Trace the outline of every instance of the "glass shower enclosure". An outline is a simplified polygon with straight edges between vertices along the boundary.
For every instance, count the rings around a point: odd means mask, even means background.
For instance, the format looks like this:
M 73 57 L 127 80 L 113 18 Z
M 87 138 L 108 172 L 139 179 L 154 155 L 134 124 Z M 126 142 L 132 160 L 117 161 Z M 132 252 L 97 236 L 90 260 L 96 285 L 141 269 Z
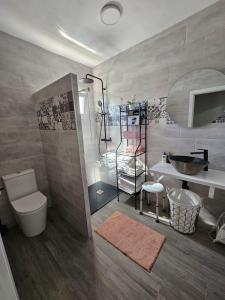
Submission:
M 116 146 L 118 143 L 117 131 L 118 127 L 113 129 L 110 123 L 112 115 L 109 111 L 108 106 L 106 106 L 106 123 L 108 135 L 112 137 L 112 142 L 107 142 L 101 141 L 103 134 L 102 125 L 103 127 L 102 117 L 103 118 L 101 106 L 97 104 L 101 102 L 101 95 L 97 93 L 94 94 L 90 88 L 86 88 L 79 91 L 79 99 L 83 136 L 84 150 L 84 154 L 86 169 L 89 193 L 90 208 L 92 214 L 101 208 L 117 196 L 116 181 L 116 167 L 115 154 Z

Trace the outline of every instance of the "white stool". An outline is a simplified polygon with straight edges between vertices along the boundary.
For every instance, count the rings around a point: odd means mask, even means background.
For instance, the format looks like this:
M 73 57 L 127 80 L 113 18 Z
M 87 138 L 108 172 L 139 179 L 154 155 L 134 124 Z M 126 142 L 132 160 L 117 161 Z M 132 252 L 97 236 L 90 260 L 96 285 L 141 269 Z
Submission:
M 161 183 L 157 182 L 150 181 L 146 182 L 142 185 L 142 186 L 140 198 L 140 214 L 143 214 L 143 203 L 142 205 L 143 197 L 143 191 L 150 193 L 155 193 L 156 195 L 156 221 L 158 224 L 159 220 L 159 199 L 158 194 L 164 191 L 164 187 Z M 164 207 L 164 199 L 163 197 L 163 209 Z M 148 199 L 148 203 L 149 205 L 149 201 Z

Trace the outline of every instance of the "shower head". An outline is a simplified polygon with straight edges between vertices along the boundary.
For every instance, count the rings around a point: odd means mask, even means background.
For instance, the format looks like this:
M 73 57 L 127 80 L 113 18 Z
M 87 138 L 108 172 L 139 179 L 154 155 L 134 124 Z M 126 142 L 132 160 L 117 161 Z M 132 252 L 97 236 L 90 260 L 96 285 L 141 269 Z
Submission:
M 82 78 L 78 81 L 85 84 L 91 84 L 95 81 L 93 79 L 85 77 L 86 78 Z
M 101 107 L 102 107 L 102 101 L 99 100 L 98 102 L 98 106 Z
M 90 88 L 88 87 L 83 89 L 82 89 L 77 92 L 80 93 L 89 92 L 90 90 Z

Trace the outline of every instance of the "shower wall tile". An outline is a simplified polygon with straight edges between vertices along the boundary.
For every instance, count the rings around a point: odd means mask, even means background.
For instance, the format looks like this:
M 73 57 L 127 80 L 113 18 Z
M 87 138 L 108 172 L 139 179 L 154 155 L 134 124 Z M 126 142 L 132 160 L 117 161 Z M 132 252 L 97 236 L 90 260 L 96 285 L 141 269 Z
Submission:
M 113 105 L 121 104 L 121 97 L 123 100 L 123 104 L 130 100 L 136 95 L 137 101 L 148 100 L 150 105 L 154 105 L 158 98 L 168 97 L 168 93 L 172 85 L 181 77 L 185 74 L 196 69 L 207 68 L 213 68 L 225 73 L 225 1 L 218 1 L 217 3 L 196 14 L 159 34 L 129 49 L 106 61 L 94 68 L 94 74 L 102 78 L 107 86 L 106 92 L 108 104 Z M 225 171 L 225 159 L 224 155 L 225 143 L 225 123 L 210 124 L 202 128 L 192 129 L 181 128 L 176 124 L 168 124 L 167 120 L 154 116 L 148 127 L 147 140 L 147 158 L 149 167 L 161 160 L 161 156 L 164 151 L 180 154 L 188 154 L 192 151 L 198 148 L 205 148 L 209 149 L 210 165 L 211 168 Z M 217 190 L 215 201 L 211 201 L 209 205 L 211 210 L 216 212 L 217 215 L 225 209 L 224 192 Z M 204 196 L 206 196 L 205 190 L 198 186 L 192 185 L 193 189 Z M 170 181 L 170 185 L 178 185 L 178 181 Z M 116 132 L 116 126 L 114 126 L 112 131 Z M 119 128 L 116 133 L 119 134 Z M 157 109 L 157 104 L 154 109 Z
M 75 62 L 59 56 L 19 39 L 2 32 L 0 32 L 0 130 L 0 187 L 4 186 L 1 180 L 2 175 L 8 174 L 31 168 L 35 169 L 39 190 L 46 194 L 50 203 L 50 196 L 47 173 L 45 163 L 42 144 L 35 107 L 32 98 L 33 93 L 68 73 L 73 72 L 82 77 L 87 73 L 91 72 L 90 68 Z M 15 221 L 10 209 L 6 196 L 0 196 L 0 218 L 6 224 L 10 226 L 15 223 Z
M 73 227 L 76 230 L 86 237 L 91 235 L 90 220 L 90 211 L 87 192 L 88 188 L 87 183 L 84 156 L 83 140 L 80 115 L 79 110 L 79 101 L 77 89 L 77 78 L 74 74 L 69 74 L 44 88 L 33 95 L 36 109 L 40 118 L 40 110 L 45 112 L 43 106 L 47 106 L 47 110 L 53 109 L 52 100 L 64 111 L 64 104 L 68 105 L 68 98 L 71 103 L 68 107 L 73 114 L 74 126 L 66 129 L 62 126 L 50 127 L 54 124 L 50 123 L 42 124 L 42 120 L 39 125 L 45 159 L 50 191 L 52 198 L 52 202 L 58 209 L 61 214 Z M 60 111 L 57 113 L 60 115 Z

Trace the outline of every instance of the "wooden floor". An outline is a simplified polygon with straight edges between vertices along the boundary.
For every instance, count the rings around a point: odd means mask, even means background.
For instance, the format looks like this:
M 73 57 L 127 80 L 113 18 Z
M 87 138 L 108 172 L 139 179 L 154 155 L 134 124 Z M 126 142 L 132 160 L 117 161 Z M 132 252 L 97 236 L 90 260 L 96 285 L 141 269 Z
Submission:
M 165 235 L 167 239 L 151 272 L 147 272 L 121 253 L 108 243 L 94 233 L 93 241 L 86 241 L 76 234 L 65 221 L 60 218 L 56 211 L 50 210 L 47 230 L 40 236 L 33 238 L 25 238 L 17 227 L 13 228 L 4 238 L 4 242 L 18 291 L 21 300 L 35 300 L 40 299 L 53 300 L 74 300 L 78 299 L 95 300 L 137 299 L 141 300 L 154 299 L 189 300 L 194 299 L 198 300 L 205 299 L 209 300 L 225 299 L 225 247 L 221 245 L 216 245 L 211 242 L 204 227 L 199 226 L 198 230 L 193 236 L 185 236 L 176 232 L 171 228 L 161 224 L 156 224 L 152 219 L 139 215 L 132 206 L 132 201 L 125 198 L 119 203 L 114 200 L 92 216 L 93 229 L 115 211 L 118 210 L 156 230 Z

